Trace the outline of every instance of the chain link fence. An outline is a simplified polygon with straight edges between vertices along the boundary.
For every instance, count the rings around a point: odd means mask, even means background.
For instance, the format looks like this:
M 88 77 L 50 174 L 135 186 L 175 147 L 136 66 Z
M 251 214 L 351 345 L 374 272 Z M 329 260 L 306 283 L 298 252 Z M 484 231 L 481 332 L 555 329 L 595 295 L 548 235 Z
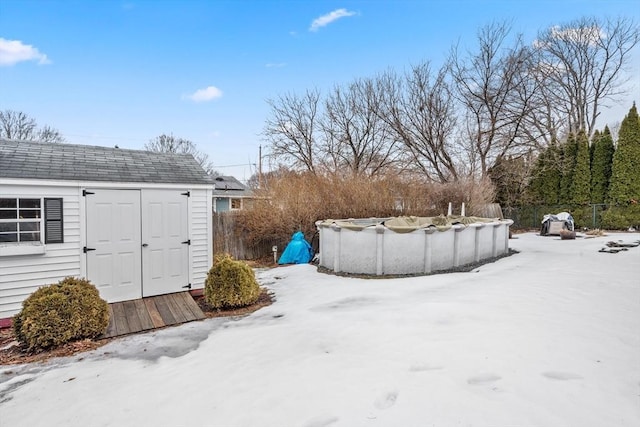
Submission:
M 544 215 L 549 214 L 556 214 L 562 212 L 568 212 L 572 214 L 577 228 L 582 228 L 586 227 L 591 229 L 600 228 L 602 212 L 607 208 L 607 204 L 591 204 L 579 207 L 568 205 L 543 205 L 512 207 L 502 207 L 504 217 L 512 219 L 514 223 L 511 228 L 518 229 L 540 228 Z

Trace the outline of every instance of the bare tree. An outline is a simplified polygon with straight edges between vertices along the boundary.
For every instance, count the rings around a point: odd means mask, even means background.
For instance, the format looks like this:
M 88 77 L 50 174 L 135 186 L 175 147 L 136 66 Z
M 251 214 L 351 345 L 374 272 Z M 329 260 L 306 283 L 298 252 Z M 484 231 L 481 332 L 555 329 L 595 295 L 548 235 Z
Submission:
M 212 163 L 207 154 L 199 150 L 193 142 L 189 140 L 173 136 L 173 134 L 163 134 L 152 139 L 144 145 L 144 149 L 148 151 L 168 153 L 191 154 L 204 170 L 210 175 L 218 175 L 217 171 L 215 171 Z
M 304 95 L 286 94 L 275 99 L 267 101 L 271 109 L 270 116 L 267 120 L 262 134 L 265 141 L 270 144 L 271 154 L 275 159 L 279 159 L 296 168 L 301 168 L 315 173 L 318 153 L 318 146 L 317 135 L 320 130 L 318 120 L 320 101 L 320 92 L 316 90 L 307 90 Z
M 381 116 L 389 125 L 409 155 L 410 166 L 432 181 L 447 182 L 458 178 L 453 138 L 457 120 L 450 86 L 446 79 L 446 68 L 442 68 L 434 74 L 427 61 L 411 68 L 403 77 L 392 73 L 387 73 L 379 78 L 380 84 L 384 89 L 384 109 L 381 109 Z
M 522 146 L 526 144 L 522 137 L 525 117 L 530 108 L 535 88 L 528 86 L 526 68 L 529 51 L 524 48 L 521 38 L 517 36 L 513 42 L 509 43 L 510 27 L 504 23 L 494 23 L 480 29 L 478 33 L 478 50 L 462 57 L 457 47 L 452 49 L 450 60 L 451 77 L 455 88 L 454 95 L 465 113 L 463 128 L 469 143 L 468 148 L 472 159 L 477 159 L 480 174 L 485 177 L 489 169 L 498 158 L 519 152 L 526 152 Z
M 348 171 L 355 176 L 362 175 L 375 176 L 385 171 L 397 161 L 398 156 L 397 141 L 388 125 L 380 116 L 382 98 L 381 93 L 381 88 L 375 79 L 358 79 L 349 84 L 346 89 L 336 86 L 324 102 L 325 107 L 321 122 L 323 133 L 322 145 L 321 149 L 324 159 L 329 160 L 328 168 L 334 172 L 341 172 Z
M 35 119 L 22 112 L 10 110 L 0 111 L 0 138 L 12 140 L 35 141 L 49 143 L 59 143 L 65 141 L 64 137 L 55 129 L 49 126 L 44 126 L 39 128 Z
M 601 108 L 609 102 L 615 101 L 623 91 L 628 79 L 624 72 L 629 59 L 630 52 L 638 43 L 640 39 L 638 27 L 631 19 L 623 18 L 602 20 L 597 18 L 582 18 L 566 24 L 551 27 L 541 32 L 533 46 L 538 54 L 538 66 L 539 78 L 546 90 L 543 94 L 546 102 L 547 120 L 560 117 L 567 122 L 567 132 L 576 133 L 584 129 L 589 139 L 593 134 Z
M 568 133 L 568 127 L 565 119 L 566 113 L 561 112 L 554 100 L 557 92 L 554 85 L 545 77 L 548 72 L 546 67 L 535 59 L 537 55 L 530 55 L 527 70 L 528 78 L 527 83 L 531 84 L 535 89 L 531 99 L 530 108 L 525 118 L 525 125 L 522 130 L 529 140 L 533 142 L 537 149 L 543 149 L 555 141 L 564 139 Z

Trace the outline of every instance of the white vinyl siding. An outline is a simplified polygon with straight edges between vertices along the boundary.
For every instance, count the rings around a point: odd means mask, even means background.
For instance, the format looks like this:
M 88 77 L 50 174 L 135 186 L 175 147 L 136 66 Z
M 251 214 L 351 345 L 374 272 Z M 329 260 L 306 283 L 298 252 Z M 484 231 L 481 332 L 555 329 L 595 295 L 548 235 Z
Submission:
M 192 268 L 191 281 L 193 289 L 202 289 L 209 269 L 212 263 L 212 192 L 209 190 L 191 190 L 191 197 L 191 264 Z
M 82 195 L 82 188 L 131 189 L 143 189 L 148 188 L 185 190 L 186 186 L 170 184 L 156 184 L 76 182 L 27 180 L 12 180 L 0 186 L 0 197 L 43 198 L 63 198 L 63 229 L 64 243 L 38 244 L 44 251 L 36 254 L 5 256 L 0 256 L 0 319 L 10 318 L 20 311 L 23 301 L 33 292 L 42 286 L 54 283 L 68 276 L 82 277 L 86 276 L 86 257 L 81 250 L 86 243 L 86 224 L 85 199 Z M 191 189 L 189 225 L 191 243 L 190 248 L 190 268 L 189 277 L 193 289 L 203 289 L 205 279 L 212 262 L 212 189 L 200 188 Z
M 67 276 L 80 276 L 80 234 L 79 193 L 77 188 L 61 187 L 3 186 L 0 189 L 0 197 L 47 198 L 63 198 L 64 243 L 46 244 L 42 254 L 28 255 L 4 256 L 0 257 L 0 319 L 11 317 L 20 311 L 22 302 L 25 298 L 41 286 L 57 282 Z

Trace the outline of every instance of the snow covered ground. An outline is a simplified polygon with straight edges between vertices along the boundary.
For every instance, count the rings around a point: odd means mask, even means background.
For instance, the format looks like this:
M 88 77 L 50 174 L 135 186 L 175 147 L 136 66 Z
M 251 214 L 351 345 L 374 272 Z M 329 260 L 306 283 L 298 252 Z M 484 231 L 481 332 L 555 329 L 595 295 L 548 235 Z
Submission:
M 37 365 L 0 367 L 0 426 L 247 426 L 310 427 L 335 426 L 488 426 L 595 427 L 640 425 L 640 247 L 615 254 L 598 253 L 608 240 L 636 241 L 638 233 L 615 234 L 591 239 L 562 240 L 528 233 L 509 242 L 520 253 L 469 272 L 400 279 L 366 280 L 319 274 L 312 265 L 283 267 L 258 273 L 259 281 L 275 293 L 277 302 L 242 319 L 214 319 L 120 339 L 93 352 Z

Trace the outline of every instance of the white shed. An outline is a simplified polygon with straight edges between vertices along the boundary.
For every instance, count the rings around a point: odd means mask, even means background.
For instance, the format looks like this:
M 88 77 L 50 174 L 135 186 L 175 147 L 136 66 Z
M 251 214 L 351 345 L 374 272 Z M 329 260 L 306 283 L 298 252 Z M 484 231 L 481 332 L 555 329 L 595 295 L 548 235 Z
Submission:
M 85 277 L 97 286 L 102 297 L 109 303 L 202 288 L 212 260 L 212 181 L 191 155 L 159 153 L 93 146 L 0 140 L 0 326 L 9 324 L 8 320 L 20 310 L 23 300 L 42 285 L 54 283 L 67 276 Z

